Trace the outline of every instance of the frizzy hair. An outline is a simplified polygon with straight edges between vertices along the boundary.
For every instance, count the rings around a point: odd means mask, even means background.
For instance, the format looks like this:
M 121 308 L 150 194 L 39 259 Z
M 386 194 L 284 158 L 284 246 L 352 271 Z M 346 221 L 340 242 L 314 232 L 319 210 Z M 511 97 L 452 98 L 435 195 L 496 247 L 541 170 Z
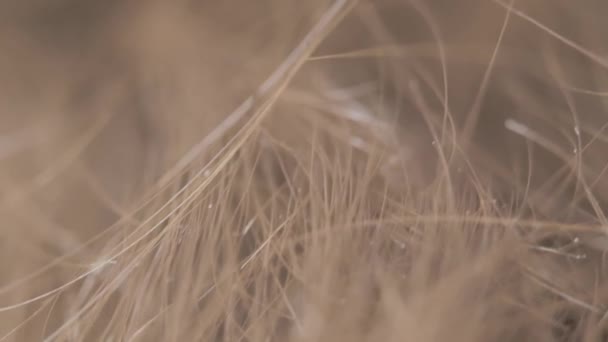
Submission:
M 604 256 L 607 246 L 607 150 L 608 47 L 603 20 L 608 4 L 600 1 L 534 0 L 343 0 L 109 1 L 65 0 L 57 1 L 5 1 L 0 7 L 0 254 L 0 341 L 605 341 L 608 296 Z

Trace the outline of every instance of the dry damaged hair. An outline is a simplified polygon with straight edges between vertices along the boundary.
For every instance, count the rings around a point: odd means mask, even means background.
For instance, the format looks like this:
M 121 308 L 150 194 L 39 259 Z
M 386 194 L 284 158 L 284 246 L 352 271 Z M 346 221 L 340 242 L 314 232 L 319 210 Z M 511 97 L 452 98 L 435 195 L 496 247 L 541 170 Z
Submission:
M 94 0 L 4 0 L 0 8 L 0 341 L 606 341 L 608 337 L 608 277 L 604 254 L 607 250 L 608 158 L 608 2 L 600 0 L 155 0 L 144 1 Z

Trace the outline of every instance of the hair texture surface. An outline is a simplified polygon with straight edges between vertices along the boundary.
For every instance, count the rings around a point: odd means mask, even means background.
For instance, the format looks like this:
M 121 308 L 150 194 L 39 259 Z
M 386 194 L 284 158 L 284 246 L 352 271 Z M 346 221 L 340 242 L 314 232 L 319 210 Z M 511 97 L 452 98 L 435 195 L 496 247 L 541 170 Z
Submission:
M 10 0 L 0 1 L 0 311 L 0 341 L 539 341 L 608 341 L 608 274 L 603 254 L 608 250 L 608 131 L 608 2 L 595 0 L 224 0 L 220 1 Z

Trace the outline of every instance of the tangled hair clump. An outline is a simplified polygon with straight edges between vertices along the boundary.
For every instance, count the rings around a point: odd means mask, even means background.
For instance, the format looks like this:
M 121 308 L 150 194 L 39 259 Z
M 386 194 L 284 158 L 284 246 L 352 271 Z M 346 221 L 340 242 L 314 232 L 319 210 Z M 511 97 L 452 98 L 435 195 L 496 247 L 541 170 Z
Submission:
M 156 1 L 137 2 L 70 0 L 50 1 L 0 2 L 0 255 L 0 341 L 608 341 L 608 282 L 604 254 L 608 247 L 608 180 L 605 174 L 608 163 L 608 44 L 604 19 L 608 4 L 602 1 L 532 0 L 366 0 Z

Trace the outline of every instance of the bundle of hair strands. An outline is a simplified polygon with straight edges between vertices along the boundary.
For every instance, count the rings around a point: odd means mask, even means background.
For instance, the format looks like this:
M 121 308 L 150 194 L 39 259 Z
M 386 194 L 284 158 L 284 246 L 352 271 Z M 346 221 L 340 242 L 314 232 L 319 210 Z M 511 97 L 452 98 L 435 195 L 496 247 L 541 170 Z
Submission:
M 588 0 L 377 0 L 141 1 L 1 1 L 0 11 L 0 341 L 603 341 L 607 338 L 608 296 L 604 253 L 608 248 L 607 196 L 608 28 L 602 19 L 608 14 L 608 2 Z

